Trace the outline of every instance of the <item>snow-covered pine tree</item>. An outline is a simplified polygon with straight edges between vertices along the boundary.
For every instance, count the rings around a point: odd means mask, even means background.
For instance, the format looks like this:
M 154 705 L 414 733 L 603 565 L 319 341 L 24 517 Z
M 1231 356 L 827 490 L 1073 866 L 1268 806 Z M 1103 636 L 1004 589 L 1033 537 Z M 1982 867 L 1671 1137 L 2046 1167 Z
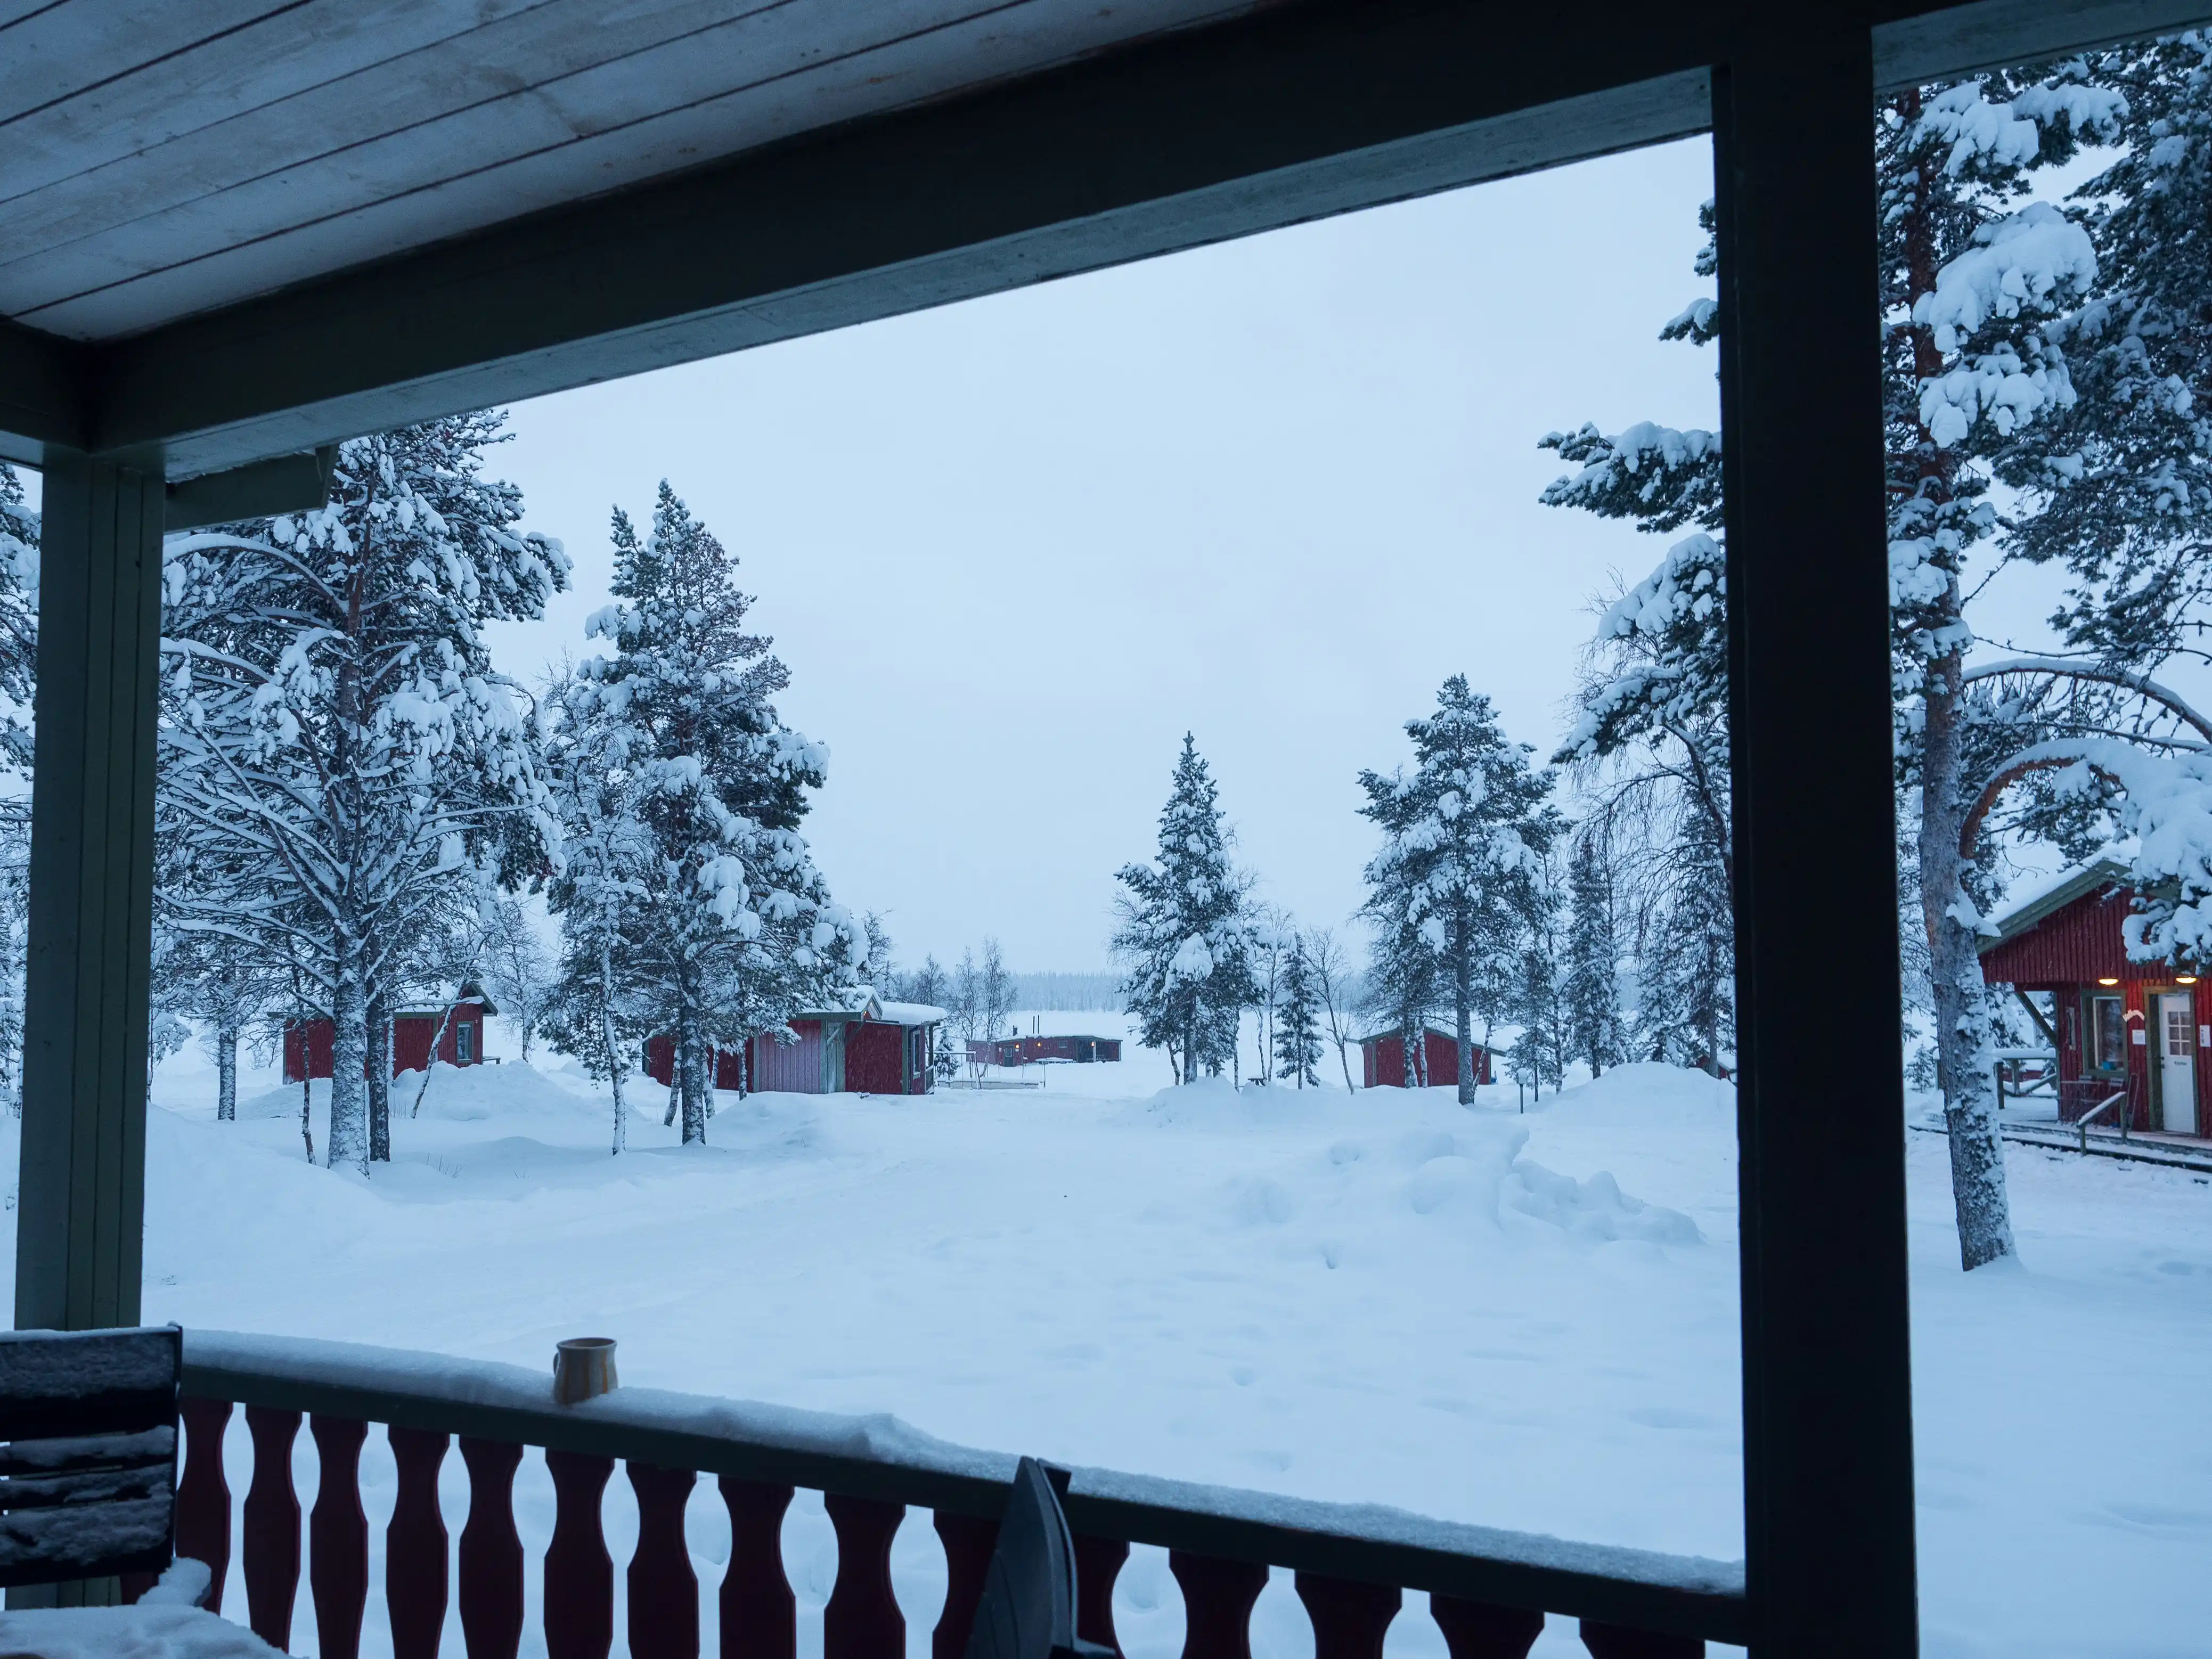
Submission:
M 484 447 L 498 439 L 501 416 L 482 412 L 398 429 L 341 445 L 328 507 L 310 514 L 171 538 L 166 550 L 165 679 L 157 832 L 184 850 L 187 878 L 160 896 L 173 930 L 225 934 L 270 968 L 308 975 L 335 1024 L 329 1164 L 367 1170 L 373 1151 L 368 1093 L 368 1006 L 423 936 L 493 878 L 518 882 L 547 860 L 555 827 L 545 811 L 538 738 L 525 695 L 492 667 L 482 629 L 489 621 L 534 619 L 568 570 L 558 544 L 519 532 L 520 492 L 482 476 Z
M 1127 969 L 1121 986 L 1125 1009 L 1139 1021 L 1140 1042 L 1179 1056 L 1179 1081 L 1195 1082 L 1201 1068 L 1216 1076 L 1234 1060 L 1242 1012 L 1255 998 L 1249 925 L 1249 879 L 1235 868 L 1216 784 L 1188 732 L 1159 824 L 1158 851 L 1152 863 L 1125 866 L 1116 875 L 1124 890 L 1115 901 L 1119 921 L 1112 948 Z
M 825 773 L 827 750 L 783 724 L 772 701 L 789 680 L 768 638 L 746 631 L 751 599 L 736 587 L 736 560 L 663 481 L 649 533 L 641 537 L 619 507 L 613 514 L 616 603 L 592 617 L 586 634 L 612 644 L 611 654 L 583 661 L 556 700 L 560 718 L 554 737 L 568 800 L 583 804 L 602 845 L 587 890 L 556 882 L 553 896 L 565 928 L 603 929 L 616 1004 L 635 1020 L 672 1036 L 684 1144 L 703 1141 L 711 1109 L 712 1053 L 781 1031 L 798 1008 L 851 992 L 866 951 L 860 924 L 832 901 L 798 826 Z M 571 970 L 596 976 L 598 953 L 565 952 Z
M 1552 775 L 1530 766 L 1531 747 L 1505 739 L 1486 696 L 1473 693 L 1464 676 L 1454 675 L 1442 685 L 1435 714 L 1407 722 L 1405 729 L 1416 751 L 1413 773 L 1363 771 L 1364 815 L 1383 830 L 1385 844 L 1367 868 L 1371 905 L 1382 898 L 1395 927 L 1411 927 L 1444 967 L 1459 1049 L 1457 1090 L 1462 1104 L 1474 1101 L 1474 1030 L 1482 960 L 1510 950 L 1516 904 L 1523 902 L 1532 866 L 1559 831 L 1558 814 L 1548 804 Z
M 1561 962 L 1563 1017 L 1571 1035 L 1571 1054 L 1589 1066 L 1594 1079 L 1626 1057 L 1620 1010 L 1619 966 L 1621 955 L 1617 915 L 1617 894 L 1608 849 L 1590 825 L 1584 825 L 1574 839 L 1568 878 L 1569 912 Z
M 1322 994 L 1306 939 L 1301 933 L 1291 929 L 1284 939 L 1273 1024 L 1273 1056 L 1278 1077 L 1294 1081 L 1299 1089 L 1319 1085 L 1316 1066 L 1323 1052 Z
M 2014 745 L 2081 722 L 2085 711 L 2060 706 L 2082 681 L 2050 660 L 1969 667 L 1968 556 L 2001 527 L 1987 494 L 1990 476 L 2035 444 L 2026 435 L 2073 402 L 2063 325 L 2095 276 L 2096 255 L 2083 229 L 2047 204 L 2021 203 L 2037 168 L 2067 158 L 2082 139 L 2117 137 L 2123 100 L 2075 59 L 2035 73 L 1982 76 L 1893 94 L 1875 115 L 1880 258 L 1883 285 L 1890 549 L 1900 771 L 1917 822 L 1914 840 L 1963 1262 L 1969 1269 L 2013 1253 L 1988 1054 L 1989 1022 L 1975 948 L 1979 884 L 1966 830 L 1991 772 Z M 1658 571 L 1607 613 L 1599 643 L 1615 649 L 1584 694 L 1585 720 L 1568 744 L 1583 759 L 1619 755 L 1666 732 L 1660 714 L 1717 728 L 1725 712 L 1724 608 L 1717 544 L 1720 467 L 1717 439 L 1644 425 L 1608 439 L 1592 428 L 1543 441 L 1583 469 L 1555 483 L 1545 497 L 1667 531 L 1695 521 L 1710 532 L 1679 544 Z M 1663 332 L 1703 343 L 1714 337 L 1717 309 L 1710 299 L 1692 303 Z M 1711 764 L 1689 753 L 1680 767 L 1691 789 Z
M 1556 1090 L 1563 1085 L 1565 1066 L 1571 1055 L 1571 1031 L 1565 988 L 1565 969 L 1561 924 L 1566 901 L 1547 853 L 1532 856 L 1516 898 L 1521 925 L 1517 977 L 1513 994 L 1512 1016 L 1522 1029 L 1510 1059 L 1515 1077 L 1533 1087 L 1539 1101 L 1547 1085 Z

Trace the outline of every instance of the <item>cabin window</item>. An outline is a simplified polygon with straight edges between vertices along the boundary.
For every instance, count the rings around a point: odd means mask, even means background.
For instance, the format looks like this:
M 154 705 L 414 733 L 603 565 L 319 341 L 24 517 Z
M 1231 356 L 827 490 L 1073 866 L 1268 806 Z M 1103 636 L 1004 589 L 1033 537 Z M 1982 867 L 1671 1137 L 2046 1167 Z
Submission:
M 473 1024 L 461 1023 L 457 1024 L 455 1032 L 457 1062 L 462 1064 L 473 1063 L 475 1029 Z
M 2091 1023 L 2094 1042 L 2094 1066 L 2101 1070 L 2120 1070 L 2124 1068 L 2126 1037 L 2124 1000 L 2118 997 L 2099 996 L 2092 999 Z

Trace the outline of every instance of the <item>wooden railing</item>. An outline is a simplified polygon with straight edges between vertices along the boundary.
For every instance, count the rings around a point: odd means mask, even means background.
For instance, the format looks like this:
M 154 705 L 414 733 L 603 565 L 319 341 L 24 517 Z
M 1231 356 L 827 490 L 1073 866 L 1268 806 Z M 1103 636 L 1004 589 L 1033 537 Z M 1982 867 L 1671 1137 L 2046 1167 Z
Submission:
M 370 1588 L 369 1526 L 360 1497 L 358 1463 L 370 1424 L 386 1426 L 398 1483 L 385 1543 L 385 1594 L 394 1659 L 433 1659 L 453 1598 L 469 1659 L 514 1659 L 526 1626 L 525 1549 L 514 1517 L 513 1486 L 525 1446 L 542 1447 L 556 1499 L 539 1613 L 550 1659 L 608 1654 L 614 1633 L 614 1567 L 601 1526 L 602 1498 L 619 1459 L 635 1496 L 640 1528 L 627 1572 L 628 1647 L 638 1659 L 690 1659 L 700 1651 L 702 1593 L 684 1538 L 684 1514 L 702 1473 L 714 1477 L 732 1539 L 718 1596 L 723 1655 L 794 1659 L 797 1607 L 781 1554 L 781 1521 L 798 1486 L 821 1491 L 836 1536 L 838 1571 L 823 1616 L 824 1659 L 905 1659 L 905 1621 L 890 1583 L 890 1544 L 909 1505 L 929 1508 L 946 1558 L 948 1590 L 932 1640 L 933 1659 L 963 1655 L 1016 1459 L 935 1442 L 888 1418 L 843 1418 L 632 1388 L 569 1407 L 552 1404 L 547 1379 L 518 1368 L 342 1344 L 188 1331 L 185 1340 L 185 1452 L 179 1497 L 178 1550 L 213 1567 L 218 1605 L 236 1543 L 250 1625 L 273 1646 L 287 1648 L 304 1564 L 323 1659 L 351 1659 L 358 1652 Z M 1453 1659 L 1523 1659 L 1550 1613 L 1574 1617 L 1594 1659 L 1687 1659 L 1709 1639 L 1742 1644 L 1748 1629 L 1741 1565 L 1427 1521 L 1393 1509 L 1319 1504 L 1078 1468 L 1065 1505 L 1078 1542 L 1080 1635 L 1115 1649 L 1112 1586 L 1133 1542 L 1164 1547 L 1186 1606 L 1185 1659 L 1249 1659 L 1249 1615 L 1273 1567 L 1288 1568 L 1313 1626 L 1316 1659 L 1377 1659 L 1406 1589 L 1424 1591 Z M 456 1439 L 471 1489 L 466 1522 L 454 1548 L 438 1501 L 439 1471 Z M 222 1461 L 223 1437 L 240 1404 L 253 1450 L 252 1480 L 236 1515 Z M 304 1419 L 321 1469 L 303 1550 L 292 1456 Z

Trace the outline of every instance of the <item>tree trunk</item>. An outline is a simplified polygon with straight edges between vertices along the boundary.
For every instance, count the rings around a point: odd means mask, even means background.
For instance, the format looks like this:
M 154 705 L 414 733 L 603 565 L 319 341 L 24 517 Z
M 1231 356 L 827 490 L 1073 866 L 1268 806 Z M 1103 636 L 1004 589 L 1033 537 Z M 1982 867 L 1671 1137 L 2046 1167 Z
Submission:
M 370 1162 L 391 1162 L 390 1104 L 392 1073 L 392 1027 L 388 1000 L 380 988 L 367 1000 L 366 1026 L 368 1072 L 367 1088 L 368 1115 L 369 1157 Z
M 1191 995 L 1190 1008 L 1186 1031 L 1184 1081 L 1194 1084 L 1198 1079 L 1200 1000 L 1194 992 Z
M 1462 906 L 1455 919 L 1454 966 L 1455 1036 L 1457 1047 L 1457 1098 L 1460 1105 L 1471 1105 L 1476 1101 L 1472 1019 L 1474 967 L 1471 919 Z
M 1960 659 L 1956 653 L 1933 664 L 1926 690 L 1918 852 L 1923 921 L 1928 932 L 1936 1031 L 1937 1079 L 1943 1097 L 1962 1267 L 1968 1271 L 2017 1253 L 2010 1225 L 2003 1153 L 1996 1117 L 1990 1019 L 1974 927 L 1964 918 L 1974 915 L 1964 889 L 1965 861 L 1960 853 L 1962 736 L 1960 727 Z
M 227 1018 L 218 1024 L 216 1047 L 218 1070 L 218 1121 L 234 1121 L 236 1117 L 237 1077 L 237 1049 L 240 1038 L 239 1029 L 234 1018 Z
M 599 952 L 600 1033 L 605 1053 L 613 1098 L 614 1120 L 611 1153 L 617 1156 L 626 1146 L 626 1109 L 623 1088 L 624 1059 L 618 1049 L 612 1017 L 613 984 L 610 949 L 603 943 Z
M 682 1084 L 682 1142 L 686 1145 L 705 1142 L 707 1118 L 704 1094 L 705 1061 L 696 1015 L 687 1010 L 683 1024 L 682 1060 L 679 1075 Z
M 312 1082 L 310 1075 L 302 1075 L 302 1103 L 301 1123 L 307 1160 L 312 1164 L 314 1159 L 311 1119 L 312 1105 Z M 303 1060 L 303 1070 L 311 1073 L 311 1060 Z M 303 1052 L 307 1047 L 303 1037 Z
M 1419 1087 L 1416 1030 L 1413 1022 L 1409 1019 L 1401 1023 L 1401 1056 L 1403 1063 L 1404 1085 L 1409 1091 Z
M 366 1175 L 369 1158 L 365 1080 L 367 1056 L 367 1026 L 357 944 L 341 938 L 332 987 L 333 1057 L 326 1162 L 328 1167 L 352 1166 Z

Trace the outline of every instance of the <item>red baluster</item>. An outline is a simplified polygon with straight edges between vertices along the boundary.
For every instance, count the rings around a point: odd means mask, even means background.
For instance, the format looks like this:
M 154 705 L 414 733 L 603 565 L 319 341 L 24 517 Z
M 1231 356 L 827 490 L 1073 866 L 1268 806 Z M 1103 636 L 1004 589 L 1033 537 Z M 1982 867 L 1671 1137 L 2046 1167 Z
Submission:
M 640 1525 L 638 1541 L 627 1577 L 629 1640 L 631 1659 L 696 1659 L 700 1650 L 698 1583 L 691 1565 L 684 1528 L 685 1510 L 698 1479 L 695 1471 L 666 1469 L 632 1462 L 626 1468 L 639 1504 Z
M 447 1611 L 448 1587 L 448 1536 L 439 1501 L 438 1476 L 450 1439 L 446 1433 L 392 1427 L 387 1431 L 398 1472 L 398 1490 L 386 1541 L 386 1596 L 395 1659 L 436 1659 Z
M 556 1494 L 556 1524 L 544 1559 L 543 1617 L 549 1659 L 607 1659 L 613 1632 L 612 1563 L 603 1536 L 602 1496 L 613 1469 L 613 1459 L 550 1449 L 544 1455 Z
M 1078 1576 L 1077 1631 L 1079 1637 L 1121 1652 L 1113 1615 L 1113 1589 L 1119 1573 L 1131 1553 L 1127 1541 L 1076 1534 L 1074 1542 Z
M 310 1553 L 309 1577 L 319 1644 L 324 1659 L 357 1659 L 368 1584 L 368 1528 L 359 1495 L 358 1462 L 368 1428 L 364 1422 L 317 1414 L 311 1419 L 311 1430 L 318 1451 L 319 1473 L 317 1495 L 309 1525 Z
M 1385 1632 L 1402 1604 L 1401 1589 L 1300 1572 L 1294 1578 L 1295 1589 L 1308 1612 L 1316 1637 L 1316 1659 L 1382 1659 Z
M 783 1518 L 793 1494 L 791 1486 L 757 1483 L 724 1475 L 718 1483 L 732 1522 L 732 1551 L 719 1601 L 722 1659 L 796 1659 L 795 1600 L 784 1569 L 781 1534 Z
M 1702 1638 L 1668 1635 L 1583 1620 L 1578 1627 L 1583 1644 L 1595 1659 L 1701 1659 L 1705 1649 Z
M 213 1577 L 207 1607 L 219 1613 L 231 1551 L 231 1496 L 222 1463 L 224 1435 L 234 1407 L 230 1401 L 185 1399 L 180 1407 L 187 1440 L 174 1516 L 177 1553 L 206 1564 Z
M 1231 1561 L 1173 1550 L 1170 1557 L 1170 1569 L 1182 1589 L 1186 1607 L 1185 1659 L 1251 1659 L 1249 1643 L 1249 1613 L 1270 1575 L 1265 1565 Z
M 1445 1638 L 1451 1659 L 1523 1659 L 1546 1626 L 1545 1615 L 1540 1612 L 1474 1601 L 1437 1594 L 1431 1594 L 1431 1613 Z
M 460 1437 L 459 1448 L 470 1475 L 471 1506 L 459 1547 L 459 1609 L 469 1659 L 516 1659 L 524 1622 L 523 1552 L 513 1516 L 512 1485 L 523 1450 L 520 1444 Z
M 838 1569 L 833 1592 L 824 1609 L 824 1659 L 904 1659 L 905 1626 L 892 1589 L 889 1561 L 891 1545 L 904 1514 L 904 1505 L 828 1493 L 824 1504 L 836 1530 L 838 1544 Z
M 294 1486 L 291 1455 L 301 1413 L 249 1406 L 245 1413 L 254 1449 L 253 1475 L 243 1508 L 243 1560 L 251 1629 L 266 1643 L 280 1650 L 287 1649 L 301 1571 L 301 1510 Z
M 998 1522 L 940 1510 L 934 1513 L 933 1524 L 945 1552 L 948 1576 L 945 1601 L 932 1639 L 933 1659 L 963 1659 L 999 1532 Z

